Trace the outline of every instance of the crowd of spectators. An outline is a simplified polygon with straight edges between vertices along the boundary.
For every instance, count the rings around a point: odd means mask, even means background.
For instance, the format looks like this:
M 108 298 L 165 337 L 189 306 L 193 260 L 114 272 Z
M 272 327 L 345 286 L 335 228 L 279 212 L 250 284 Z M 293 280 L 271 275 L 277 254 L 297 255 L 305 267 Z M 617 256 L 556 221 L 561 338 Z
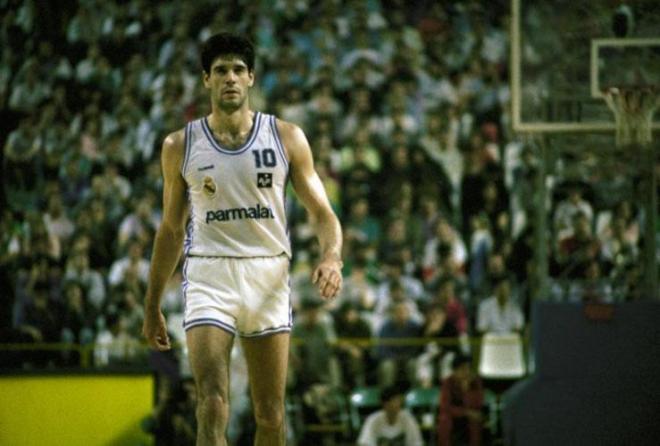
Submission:
M 507 2 L 454 1 L 338 0 L 314 3 L 307 0 L 196 2 L 129 0 L 110 2 L 91 0 L 52 2 L 4 0 L 1 23 L 0 108 L 2 115 L 2 183 L 0 227 L 0 287 L 2 291 L 2 342 L 62 342 L 93 346 L 96 366 L 143 360 L 140 330 L 152 239 L 160 219 L 161 178 L 158 149 L 165 135 L 210 110 L 197 56 L 198 44 L 216 31 L 228 30 L 250 34 L 258 51 L 257 81 L 251 97 L 251 106 L 302 126 L 310 140 L 318 170 L 345 231 L 345 284 L 343 294 L 330 306 L 316 302 L 308 279 L 318 249 L 301 205 L 288 200 L 294 257 L 292 269 L 293 303 L 297 318 L 294 333 L 306 341 L 292 349 L 292 386 L 301 392 L 318 382 L 347 387 L 377 382 L 384 387 L 400 380 L 423 385 L 437 384 L 450 370 L 451 358 L 444 353 L 469 353 L 468 337 L 486 331 L 523 331 L 535 275 L 534 225 L 536 208 L 546 203 L 533 194 L 539 162 L 534 149 L 516 140 L 509 130 Z M 599 207 L 585 189 L 578 185 L 556 190 L 548 214 L 551 235 L 547 243 L 555 298 L 613 300 L 633 297 L 639 274 L 639 211 L 627 200 L 607 208 Z M 371 346 L 340 341 L 346 338 L 420 338 L 456 339 L 454 346 L 443 343 Z M 15 356 L 16 365 L 76 364 L 77 356 L 48 354 Z M 179 271 L 168 284 L 164 301 L 165 314 L 175 319 L 182 309 Z

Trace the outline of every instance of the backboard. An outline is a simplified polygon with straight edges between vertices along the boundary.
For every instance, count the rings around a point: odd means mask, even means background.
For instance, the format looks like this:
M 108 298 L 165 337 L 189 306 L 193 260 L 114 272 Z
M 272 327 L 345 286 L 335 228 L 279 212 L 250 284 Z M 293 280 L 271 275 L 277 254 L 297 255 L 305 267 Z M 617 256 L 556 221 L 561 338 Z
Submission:
M 511 65 L 512 123 L 515 131 L 533 133 L 615 132 L 614 115 L 608 108 L 602 96 L 602 90 L 612 86 L 623 87 L 652 85 L 660 87 L 660 2 L 655 0 L 511 0 Z M 653 130 L 660 130 L 660 112 L 654 117 Z

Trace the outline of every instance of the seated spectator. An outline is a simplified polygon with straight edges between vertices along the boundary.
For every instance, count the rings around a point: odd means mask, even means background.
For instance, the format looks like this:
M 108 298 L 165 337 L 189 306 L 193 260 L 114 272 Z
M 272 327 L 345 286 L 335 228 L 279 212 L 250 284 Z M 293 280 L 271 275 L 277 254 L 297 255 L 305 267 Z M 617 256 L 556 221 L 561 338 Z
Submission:
M 123 248 L 130 239 L 137 238 L 142 240 L 149 239 L 155 232 L 159 224 L 159 217 L 154 210 L 154 203 L 150 196 L 147 196 L 136 202 L 134 210 L 123 219 L 120 224 L 117 237 L 119 243 L 119 247 Z
M 385 279 L 380 284 L 377 290 L 376 299 L 378 307 L 380 301 L 386 300 L 390 292 L 390 284 L 394 282 L 399 282 L 403 288 L 406 295 L 416 302 L 422 301 L 426 298 L 423 286 L 420 280 L 408 273 L 405 269 L 405 261 L 398 253 L 394 253 L 385 258 L 384 270 L 386 275 Z
M 447 219 L 441 217 L 436 224 L 434 237 L 427 241 L 424 248 L 424 254 L 422 262 L 423 276 L 427 282 L 436 275 L 438 266 L 446 256 L 445 253 L 449 256 L 456 270 L 463 270 L 467 257 L 467 249 L 459 233 L 451 225 Z
M 106 292 L 105 285 L 101 273 L 90 268 L 89 263 L 89 256 L 86 251 L 82 251 L 71 253 L 66 264 L 64 279 L 78 282 L 84 289 L 87 301 L 97 310 L 101 310 L 106 298 Z
M 117 288 L 114 293 L 113 302 L 116 306 L 117 310 L 122 314 L 127 332 L 136 335 L 140 335 L 144 317 L 144 312 L 143 307 L 140 303 L 140 296 L 136 294 L 136 289 L 133 287 L 127 286 Z
M 95 313 L 86 302 L 86 297 L 82 285 L 75 281 L 69 281 L 65 284 L 63 309 L 61 321 L 61 338 L 63 342 L 74 342 L 80 344 L 85 344 L 93 341 L 95 324 Z
M 342 338 L 370 340 L 372 334 L 372 330 L 368 322 L 360 316 L 359 308 L 354 302 L 346 301 L 341 306 L 335 316 L 334 323 L 336 334 L 340 340 L 337 342 L 337 355 L 342 375 L 343 384 L 348 388 L 352 388 L 358 386 L 364 386 L 366 383 L 366 371 L 370 361 L 369 354 L 369 346 L 351 341 L 343 341 Z
M 368 127 L 360 127 L 355 130 L 352 138 L 349 141 L 351 145 L 342 147 L 340 154 L 341 158 L 341 172 L 347 172 L 354 168 L 357 163 L 363 163 L 372 173 L 376 173 L 380 168 L 381 163 L 380 154 L 371 142 L 371 135 Z M 363 90 L 367 95 L 369 90 Z
M 293 344 L 291 348 L 291 356 L 292 368 L 295 373 L 295 385 L 302 393 L 314 384 L 331 384 L 336 385 L 338 381 L 338 374 L 337 365 L 334 358 L 333 345 L 336 339 L 334 328 L 323 320 L 321 314 L 323 303 L 320 299 L 304 296 L 300 305 L 300 314 L 292 331 L 292 337 L 305 341 Z
M 494 291 L 495 295 L 486 299 L 479 304 L 477 322 L 477 328 L 480 333 L 508 333 L 522 331 L 524 324 L 524 317 L 520 308 L 511 298 L 511 287 L 510 280 L 504 276 L 495 286 Z
M 415 358 L 419 351 L 419 347 L 415 345 L 388 345 L 386 341 L 391 340 L 411 339 L 419 337 L 422 333 L 422 326 L 412 318 L 408 304 L 404 301 L 400 301 L 393 304 L 390 310 L 390 317 L 386 319 L 378 333 L 378 339 L 385 342 L 378 346 L 376 354 L 379 361 L 379 386 L 385 387 L 401 381 L 412 383 L 414 379 Z
M 452 325 L 457 334 L 463 336 L 468 334 L 468 322 L 467 313 L 463 304 L 456 293 L 456 283 L 453 277 L 449 276 L 443 276 L 435 286 L 436 288 L 433 301 L 441 305 L 446 315 L 447 322 Z
M 408 295 L 402 283 L 398 281 L 389 282 L 388 294 L 379 299 L 375 307 L 371 313 L 367 315 L 372 325 L 375 330 L 379 329 L 390 314 L 391 308 L 398 303 L 403 303 L 407 306 L 411 319 L 416 322 L 421 323 L 423 319 L 422 314 L 420 313 L 418 304 Z
M 435 236 L 435 229 L 438 222 L 442 217 L 442 214 L 440 210 L 440 199 L 433 195 L 425 194 L 419 198 L 419 205 L 422 224 L 422 235 L 424 244 Z
M 445 446 L 468 444 L 470 446 L 481 446 L 483 423 L 482 409 L 483 405 L 483 388 L 480 378 L 471 371 L 471 361 L 469 357 L 458 355 L 453 362 L 453 373 L 441 382 L 440 411 L 438 419 L 438 445 Z
M 574 228 L 574 218 L 578 213 L 583 214 L 586 218 L 589 225 L 591 225 L 593 218 L 593 210 L 591 204 L 583 198 L 583 194 L 580 188 L 576 185 L 572 185 L 568 191 L 568 196 L 557 205 L 554 216 L 554 230 L 557 235 L 557 239 L 561 240 L 572 235 Z
M 424 353 L 419 356 L 417 360 L 416 371 L 416 377 L 420 386 L 425 387 L 431 387 L 432 383 L 437 381 L 437 377 L 445 376 L 447 367 L 445 363 L 453 358 L 458 350 L 458 333 L 455 327 L 447 319 L 447 315 L 442 306 L 436 303 L 432 303 L 426 308 L 424 323 L 422 330 L 422 336 L 426 338 L 434 338 L 438 341 L 428 343 L 425 347 Z
M 613 276 L 619 276 L 626 265 L 636 262 L 639 257 L 639 249 L 635 240 L 628 235 L 625 219 L 616 215 L 610 223 L 609 228 L 602 233 L 599 238 L 603 248 L 602 253 L 603 259 L 612 270 Z
M 191 378 L 181 382 L 171 383 L 165 380 L 159 383 L 158 390 L 158 399 L 151 415 L 142 423 L 145 430 L 154 435 L 158 444 L 169 445 L 194 445 L 196 434 L 196 422 L 195 417 L 196 395 L 194 383 Z
M 470 246 L 470 257 L 468 279 L 469 286 L 473 293 L 479 293 L 486 285 L 486 280 L 488 259 L 489 255 L 493 248 L 494 242 L 492 233 L 490 223 L 486 215 L 482 213 L 474 217 L 472 221 L 472 230 Z
M 603 243 L 607 240 L 611 239 L 615 230 L 621 230 L 621 228 L 615 228 L 615 226 L 623 225 L 623 238 L 630 244 L 637 245 L 639 241 L 640 233 L 639 223 L 640 219 L 638 214 L 634 211 L 631 201 L 624 200 L 617 204 L 613 210 L 606 210 L 599 212 L 596 221 L 596 234 Z M 616 220 L 620 220 L 617 224 Z
M 111 313 L 106 316 L 105 321 L 105 328 L 98 333 L 95 340 L 95 347 L 94 351 L 95 365 L 101 367 L 111 365 L 123 365 L 135 362 L 138 357 L 141 342 L 138 334 L 129 333 L 127 329 L 127 321 L 122 315 Z
M 45 342 L 55 342 L 59 341 L 59 336 L 61 323 L 60 318 L 60 309 L 56 301 L 52 300 L 49 296 L 50 288 L 47 282 L 39 280 L 33 286 L 31 290 L 31 295 L 27 297 L 27 303 L 25 310 L 18 327 L 20 331 L 28 334 L 33 341 L 38 343 Z
M 82 285 L 74 281 L 70 281 L 65 284 L 63 309 L 61 320 L 61 337 L 60 341 L 66 343 L 73 343 L 82 345 L 89 344 L 94 341 L 95 316 L 96 314 L 91 307 L 87 304 Z M 71 367 L 80 364 L 79 352 L 75 349 L 62 351 L 64 362 Z
M 385 258 L 394 254 L 400 257 L 403 264 L 404 271 L 408 270 L 410 266 L 414 265 L 413 261 L 415 244 L 412 236 L 408 233 L 408 229 L 406 219 L 396 216 L 389 221 L 386 231 L 380 239 L 378 250 L 378 254 L 380 258 Z
M 374 308 L 376 301 L 376 289 L 369 281 L 367 275 L 367 260 L 362 256 L 357 256 L 351 267 L 351 272 L 349 276 L 344 279 L 344 283 L 341 291 L 338 297 L 331 305 L 342 305 L 346 303 L 350 303 L 358 308 L 358 311 L 370 311 Z
M 108 279 L 109 284 L 113 287 L 119 285 L 127 279 L 136 276 L 140 283 L 146 286 L 149 273 L 149 261 L 143 258 L 143 246 L 139 241 L 133 240 L 128 245 L 128 251 L 126 256 L 115 261 L 110 268 Z
M 586 267 L 593 261 L 598 259 L 601 249 L 600 243 L 592 234 L 590 220 L 588 216 L 581 212 L 576 212 L 573 218 L 573 229 L 571 235 L 559 240 L 558 253 L 557 259 L 561 268 L 561 273 L 564 277 L 571 278 L 578 278 L 583 277 Z
M 394 386 L 390 386 L 381 392 L 381 401 L 383 408 L 369 415 L 361 429 L 357 442 L 358 446 L 420 446 L 424 444 L 422 438 L 419 425 L 412 414 L 403 407 L 404 398 L 401 390 Z
M 569 289 L 569 300 L 575 302 L 611 302 L 614 297 L 613 291 L 610 282 L 601 276 L 601 270 L 599 265 L 596 261 L 592 261 L 585 269 L 584 274 L 584 278 L 571 282 Z
M 18 128 L 10 133 L 3 148 L 4 155 L 3 164 L 3 170 L 5 174 L 3 178 L 3 184 L 10 196 L 7 198 L 12 199 L 13 195 L 20 192 L 33 194 L 38 190 L 41 183 L 41 171 L 39 162 L 41 149 L 40 141 L 36 132 L 35 118 L 25 118 L 20 121 Z M 21 203 L 17 198 L 15 207 L 24 207 L 26 203 Z M 20 197 L 26 197 L 29 195 L 21 194 Z
M 60 245 L 66 245 L 73 233 L 75 228 L 72 222 L 66 214 L 60 195 L 51 195 L 48 200 L 47 210 L 43 215 L 44 224 L 50 236 L 55 237 L 59 240 Z
M 351 203 L 350 213 L 345 224 L 345 239 L 348 244 L 358 243 L 363 246 L 367 246 L 371 248 L 375 248 L 377 244 L 380 234 L 380 224 L 378 220 L 369 215 L 369 201 L 365 198 L 360 198 Z
M 17 325 L 17 332 L 20 333 L 23 342 L 44 343 L 54 343 L 60 341 L 61 318 L 61 309 L 57 302 L 49 298 L 49 286 L 47 282 L 42 281 L 38 281 L 33 286 L 30 294 L 27 298 L 27 304 L 23 316 Z M 24 360 L 33 365 L 52 365 L 57 361 L 58 353 L 49 351 L 36 351 L 24 354 Z

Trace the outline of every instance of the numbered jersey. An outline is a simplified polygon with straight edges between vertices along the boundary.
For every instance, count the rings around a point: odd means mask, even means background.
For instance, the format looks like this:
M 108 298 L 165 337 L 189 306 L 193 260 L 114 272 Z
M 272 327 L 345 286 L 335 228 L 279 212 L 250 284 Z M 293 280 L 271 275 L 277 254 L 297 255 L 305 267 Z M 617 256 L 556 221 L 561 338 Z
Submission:
M 206 117 L 186 124 L 185 133 L 185 155 L 182 167 L 182 174 L 187 184 L 190 204 L 190 216 L 184 248 L 186 255 L 221 257 L 251 257 L 276 256 L 284 253 L 291 258 L 291 251 L 285 212 L 285 190 L 288 177 L 288 162 L 278 132 L 274 116 L 255 112 L 251 132 L 244 145 L 236 149 L 225 148 L 215 138 Z

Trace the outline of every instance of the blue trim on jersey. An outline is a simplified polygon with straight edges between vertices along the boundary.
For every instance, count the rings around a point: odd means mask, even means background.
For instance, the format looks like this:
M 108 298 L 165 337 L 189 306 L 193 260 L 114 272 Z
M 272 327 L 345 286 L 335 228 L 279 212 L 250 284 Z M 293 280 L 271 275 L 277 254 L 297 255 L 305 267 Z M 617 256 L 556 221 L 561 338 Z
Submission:
M 256 112 L 250 134 L 245 144 L 237 149 L 234 150 L 222 147 L 213 135 L 213 133 L 208 123 L 207 116 L 201 119 L 203 130 L 212 147 L 221 153 L 231 155 L 238 155 L 243 153 L 250 148 L 250 147 L 256 139 L 258 134 L 261 121 L 261 112 Z
M 185 176 L 187 166 L 190 156 L 191 139 L 192 127 L 192 121 L 186 124 L 184 135 L 184 158 L 181 169 L 181 173 L 184 178 Z
M 265 336 L 285 332 L 291 332 L 291 324 L 283 326 L 270 328 L 256 332 L 245 334 L 239 333 L 240 336 L 246 338 Z
M 194 210 L 190 194 L 190 190 L 188 187 L 186 190 L 186 194 L 189 205 L 189 217 L 188 222 L 186 226 L 186 236 L 184 240 L 184 256 L 188 256 L 191 248 L 193 244 L 194 228 Z
M 284 149 L 279 132 L 276 121 L 276 117 L 271 115 L 270 124 L 273 135 L 279 152 L 283 162 L 287 169 L 289 164 Z
M 292 245 L 290 233 L 290 228 L 289 219 L 287 215 L 287 205 L 288 207 L 287 198 L 287 192 L 288 184 L 290 180 L 290 172 L 288 169 L 287 172 L 283 189 L 283 199 L 282 197 L 283 202 L 284 214 L 285 221 L 286 235 L 289 241 L 290 248 Z
M 201 318 L 197 319 L 194 319 L 183 324 L 184 330 L 187 331 L 192 328 L 199 326 L 209 325 L 217 327 L 233 335 L 237 334 L 236 333 L 236 329 L 233 327 L 219 320 L 211 318 Z
M 187 303 L 187 291 L 189 284 L 187 276 L 187 274 L 188 258 L 186 258 L 183 265 L 182 270 L 183 281 L 182 283 L 183 305 L 183 312 L 185 315 Z
M 291 298 L 291 276 L 289 275 L 288 279 L 289 293 L 288 297 L 289 309 L 289 325 L 292 326 L 293 324 L 293 312 Z

